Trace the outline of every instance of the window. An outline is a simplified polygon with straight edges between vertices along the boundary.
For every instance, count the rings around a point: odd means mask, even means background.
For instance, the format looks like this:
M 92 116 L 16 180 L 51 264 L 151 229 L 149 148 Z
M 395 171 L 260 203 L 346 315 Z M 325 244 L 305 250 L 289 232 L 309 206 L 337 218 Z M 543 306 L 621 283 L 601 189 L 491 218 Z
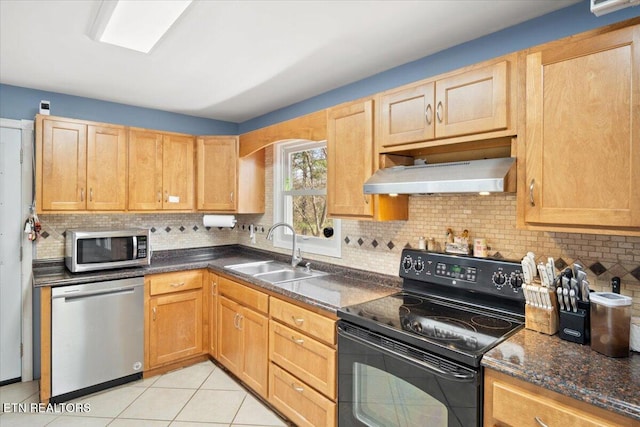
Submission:
M 326 188 L 327 168 L 326 141 L 319 142 L 313 141 L 297 140 L 277 144 L 275 148 L 274 169 L 274 222 L 285 222 L 293 226 L 298 236 L 298 247 L 304 252 L 337 257 L 341 256 L 340 220 L 327 218 Z M 274 246 L 282 248 L 291 248 L 292 234 L 288 228 L 280 227 L 274 233 Z M 333 228 L 333 236 L 326 238 L 323 230 Z

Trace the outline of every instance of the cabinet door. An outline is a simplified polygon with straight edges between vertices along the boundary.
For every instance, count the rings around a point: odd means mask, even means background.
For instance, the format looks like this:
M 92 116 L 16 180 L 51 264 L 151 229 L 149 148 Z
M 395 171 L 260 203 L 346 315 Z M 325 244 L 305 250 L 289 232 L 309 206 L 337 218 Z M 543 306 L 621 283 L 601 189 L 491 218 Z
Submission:
M 479 133 L 506 129 L 508 125 L 509 97 L 509 65 L 506 60 L 493 65 L 466 72 L 436 81 L 436 88 L 435 113 L 436 119 L 435 134 L 436 138 L 440 138 Z
M 194 165 L 195 159 L 194 140 L 192 136 L 164 135 L 163 140 L 162 156 L 163 158 L 162 166 L 163 210 L 189 210 L 194 208 L 194 190 L 195 186 L 194 175 Z
M 203 137 L 197 139 L 197 160 L 198 164 L 197 191 L 197 208 L 201 210 L 222 211 L 235 211 L 237 196 L 236 192 L 238 148 L 238 137 Z
M 202 336 L 202 290 L 196 290 L 163 295 L 151 298 L 149 304 L 151 317 L 150 321 L 149 354 L 151 367 L 160 365 L 187 357 L 203 353 Z
M 239 325 L 243 338 L 242 368 L 241 379 L 251 387 L 255 391 L 263 397 L 267 398 L 268 364 L 268 318 L 252 310 L 243 307 L 239 321 Z
M 363 183 L 371 176 L 373 169 L 373 101 L 369 100 L 329 109 L 327 124 L 328 128 L 327 139 L 328 163 L 328 211 L 330 216 L 357 217 L 371 218 L 373 214 L 372 196 L 363 194 Z
M 640 65 L 640 26 L 631 27 L 568 44 L 554 45 L 546 50 L 528 55 L 526 73 L 526 176 L 525 221 L 534 223 L 621 227 L 640 227 L 640 221 L 640 122 Z
M 87 210 L 126 210 L 126 187 L 127 139 L 124 127 L 88 125 L 87 155 L 87 185 L 88 189 Z
M 241 332 L 239 328 L 239 322 L 241 306 L 233 301 L 219 295 L 218 298 L 218 360 L 227 368 L 236 375 L 241 376 L 242 365 L 243 361 L 243 341 Z
M 435 126 L 434 115 L 435 115 L 434 90 L 435 84 L 430 82 L 383 95 L 381 99 L 380 114 L 379 118 L 381 126 L 380 143 L 382 147 L 388 147 L 396 145 L 433 139 Z
M 41 181 L 36 184 L 41 190 L 41 209 L 66 211 L 73 210 L 84 210 L 86 206 L 86 173 L 87 161 L 86 157 L 87 137 L 87 126 L 83 124 L 53 120 L 43 119 L 41 150 L 38 154 L 42 165 L 42 172 Z
M 129 130 L 129 153 L 128 157 L 129 179 L 128 208 L 132 210 L 161 210 L 163 205 L 162 198 L 163 136 L 158 133 L 141 130 Z
M 218 275 L 208 272 L 208 280 L 209 302 L 208 307 L 209 311 L 208 316 L 208 331 L 209 347 L 208 351 L 211 356 L 218 359 L 218 344 L 217 339 L 218 335 L 217 326 L 218 321 L 217 317 L 218 309 Z

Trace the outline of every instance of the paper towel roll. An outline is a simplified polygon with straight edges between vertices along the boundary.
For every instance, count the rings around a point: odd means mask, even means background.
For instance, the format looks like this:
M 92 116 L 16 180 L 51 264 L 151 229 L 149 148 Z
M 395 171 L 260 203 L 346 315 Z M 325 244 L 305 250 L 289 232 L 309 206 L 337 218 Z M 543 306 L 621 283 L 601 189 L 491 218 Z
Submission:
M 203 225 L 206 227 L 228 227 L 232 228 L 236 225 L 236 220 L 234 215 L 203 215 Z

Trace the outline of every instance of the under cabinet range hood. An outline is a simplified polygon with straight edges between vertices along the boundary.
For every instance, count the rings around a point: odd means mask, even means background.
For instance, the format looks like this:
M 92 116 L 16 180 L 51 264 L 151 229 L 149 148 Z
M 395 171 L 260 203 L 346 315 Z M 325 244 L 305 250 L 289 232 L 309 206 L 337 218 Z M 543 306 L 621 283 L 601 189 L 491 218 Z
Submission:
M 410 166 L 396 166 L 379 170 L 364 183 L 364 194 L 421 194 L 444 193 L 476 193 L 515 192 L 515 158 L 507 157 L 489 159 Z

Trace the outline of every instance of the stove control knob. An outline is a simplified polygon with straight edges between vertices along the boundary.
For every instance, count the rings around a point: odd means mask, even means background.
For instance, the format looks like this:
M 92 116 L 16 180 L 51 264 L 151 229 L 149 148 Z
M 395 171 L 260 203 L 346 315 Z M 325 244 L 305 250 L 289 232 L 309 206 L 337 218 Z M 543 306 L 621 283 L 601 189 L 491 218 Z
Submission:
M 496 271 L 498 272 L 494 272 L 492 279 L 493 283 L 499 288 L 500 288 L 506 283 L 506 279 L 507 279 L 505 275 L 502 271 Z
M 414 264 L 414 268 L 417 273 L 421 272 L 424 268 L 425 267 L 424 263 L 421 259 L 417 259 Z
M 523 278 L 521 274 L 513 273 L 512 274 L 509 279 L 509 284 L 510 284 L 512 288 L 517 289 L 521 288 L 523 283 Z
M 416 332 L 418 333 L 422 333 L 422 326 L 420 322 L 416 321 L 414 321 L 411 326 L 411 329 Z
M 402 266 L 405 272 L 406 272 L 410 271 L 413 265 L 413 261 L 411 257 L 412 256 L 406 256 L 403 261 Z

